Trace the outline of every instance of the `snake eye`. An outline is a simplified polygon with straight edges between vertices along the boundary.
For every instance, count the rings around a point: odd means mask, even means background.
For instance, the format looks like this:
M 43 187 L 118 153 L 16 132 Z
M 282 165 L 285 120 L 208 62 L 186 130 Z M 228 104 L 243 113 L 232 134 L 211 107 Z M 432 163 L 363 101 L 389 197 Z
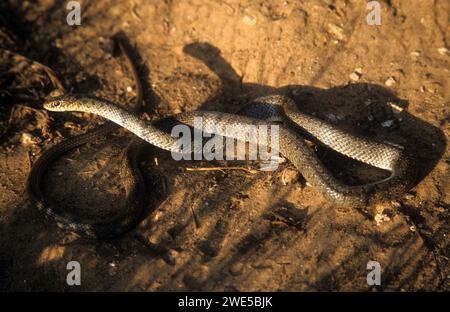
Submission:
M 49 101 L 45 102 L 43 106 L 44 106 L 45 109 L 49 110 L 53 110 L 57 109 L 61 105 L 60 101 L 54 100 L 53 101 Z

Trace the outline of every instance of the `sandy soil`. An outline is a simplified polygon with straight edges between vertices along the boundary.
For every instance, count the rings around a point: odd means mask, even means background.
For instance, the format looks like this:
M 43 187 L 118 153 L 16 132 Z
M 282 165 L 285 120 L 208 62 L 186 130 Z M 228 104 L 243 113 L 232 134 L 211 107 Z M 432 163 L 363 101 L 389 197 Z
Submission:
M 161 255 L 144 247 L 129 235 L 110 241 L 90 241 L 62 231 L 38 212 L 26 195 L 25 184 L 31 165 L 45 149 L 68 137 L 94 127 L 103 120 L 90 115 L 48 113 L 42 107 L 42 100 L 52 89 L 51 82 L 42 70 L 23 58 L 2 53 L 0 61 L 0 127 L 2 131 L 0 153 L 0 290 L 111 291 L 202 290 L 308 290 L 368 290 L 450 290 L 449 251 L 449 154 L 447 146 L 450 99 L 449 74 L 450 52 L 449 1 L 381 1 L 382 26 L 369 26 L 366 21 L 367 10 L 363 1 L 243 1 L 142 1 L 81 1 L 82 26 L 67 26 L 65 1 L 6 1 L 0 3 L 0 46 L 51 67 L 71 91 L 98 95 L 123 104 L 131 103 L 135 93 L 131 75 L 124 62 L 112 57 L 111 35 L 122 30 L 132 44 L 144 83 L 147 118 L 159 119 L 184 110 L 207 109 L 236 112 L 251 98 L 276 91 L 291 95 L 302 111 L 315 114 L 343 128 L 371 137 L 398 143 L 413 151 L 417 159 L 417 185 L 401 199 L 359 211 L 330 204 L 315 190 L 307 185 L 289 162 L 283 163 L 277 171 L 252 174 L 242 171 L 190 172 L 186 168 L 230 165 L 256 168 L 257 164 L 242 162 L 176 162 L 165 152 L 150 148 L 143 166 L 149 183 L 150 213 L 135 231 L 169 252 Z M 85 215 L 93 216 L 121 209 L 124 193 L 117 167 L 119 154 L 133 136 L 123 130 L 107 138 L 76 150 L 55 162 L 45 180 L 46 194 L 59 204 Z M 353 183 L 361 182 L 354 176 L 367 170 L 334 154 L 319 152 L 321 159 L 338 176 Z M 70 287 L 66 284 L 66 264 L 74 259 L 82 265 L 82 286 Z M 367 266 L 369 260 L 379 261 L 382 269 L 382 286 L 367 286 Z M 392 110 L 392 103 L 404 109 L 400 114 Z

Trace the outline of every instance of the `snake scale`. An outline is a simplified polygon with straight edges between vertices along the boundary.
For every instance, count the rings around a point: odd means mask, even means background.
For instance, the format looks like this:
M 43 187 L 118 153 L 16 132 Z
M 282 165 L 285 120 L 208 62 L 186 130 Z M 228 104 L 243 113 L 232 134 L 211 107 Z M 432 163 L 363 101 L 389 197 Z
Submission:
M 334 204 L 351 207 L 360 207 L 399 197 L 411 188 L 415 180 L 414 169 L 414 159 L 399 145 L 377 141 L 354 135 L 316 117 L 298 112 L 293 100 L 283 95 L 270 95 L 255 99 L 238 114 L 209 111 L 199 111 L 180 113 L 174 117 L 180 122 L 195 128 L 194 117 L 202 117 L 203 129 L 210 129 L 214 125 L 215 133 L 226 137 L 227 126 L 268 125 L 275 124 L 279 126 L 279 143 L 280 151 L 301 173 L 306 180 Z M 88 222 L 65 212 L 46 202 L 40 188 L 41 179 L 46 168 L 61 153 L 71 148 L 67 144 L 63 146 L 54 146 L 62 150 L 45 153 L 36 163 L 32 169 L 29 181 L 29 189 L 40 210 L 55 220 L 59 226 L 89 238 L 114 237 L 124 232 L 137 223 L 140 207 L 129 203 L 131 208 L 109 220 L 103 220 L 99 222 Z M 96 114 L 130 131 L 143 140 L 155 146 L 168 151 L 180 153 L 176 138 L 157 128 L 151 123 L 141 119 L 135 114 L 113 103 L 103 99 L 84 95 L 63 95 L 48 100 L 43 104 L 47 110 L 60 112 L 75 111 Z M 303 141 L 306 137 L 352 159 L 391 172 L 388 178 L 372 183 L 354 186 L 348 185 L 334 177 L 322 163 L 316 153 Z M 142 188 L 135 188 L 128 197 L 131 202 L 138 200 L 144 192 Z M 136 170 L 135 157 L 128 157 L 129 168 L 132 172 Z M 237 135 L 236 140 L 250 141 L 249 137 Z M 87 133 L 82 139 L 84 143 L 93 139 Z M 132 179 L 142 179 L 135 174 Z M 268 142 L 255 142 L 260 145 Z M 78 141 L 73 145 L 78 146 Z

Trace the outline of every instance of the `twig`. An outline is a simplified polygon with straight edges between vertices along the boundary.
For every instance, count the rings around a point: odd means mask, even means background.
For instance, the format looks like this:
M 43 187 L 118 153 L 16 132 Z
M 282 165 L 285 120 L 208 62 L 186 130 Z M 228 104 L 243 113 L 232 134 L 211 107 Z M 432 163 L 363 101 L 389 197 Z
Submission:
M 245 171 L 251 174 L 255 174 L 258 173 L 258 170 L 242 167 L 230 166 L 228 167 L 206 167 L 190 168 L 186 168 L 186 171 L 216 171 L 235 170 L 240 170 Z
M 200 223 L 198 218 L 193 208 L 194 207 L 190 207 L 193 217 L 196 228 L 199 229 L 200 227 Z

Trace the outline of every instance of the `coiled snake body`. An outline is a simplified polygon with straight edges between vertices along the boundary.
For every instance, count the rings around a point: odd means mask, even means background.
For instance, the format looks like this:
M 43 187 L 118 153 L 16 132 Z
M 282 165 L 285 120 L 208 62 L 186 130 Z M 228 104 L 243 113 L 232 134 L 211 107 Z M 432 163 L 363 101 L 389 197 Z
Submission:
M 27 183 L 28 193 L 36 206 L 44 215 L 56 223 L 61 228 L 78 234 L 87 238 L 110 238 L 118 236 L 133 228 L 141 218 L 145 202 L 145 182 L 137 164 L 137 159 L 141 154 L 144 142 L 135 137 L 124 150 L 121 156 L 120 176 L 122 177 L 127 195 L 125 209 L 118 214 L 110 218 L 99 220 L 88 220 L 77 215 L 70 213 L 47 199 L 41 187 L 42 180 L 50 164 L 63 154 L 77 147 L 105 136 L 120 128 L 116 123 L 108 122 L 103 125 L 93 129 L 84 134 L 72 137 L 46 150 L 34 164 L 30 172 Z M 130 54 L 122 39 L 114 38 L 117 47 L 124 56 L 132 72 L 137 92 L 134 109 L 137 113 L 141 109 L 143 100 L 143 92 L 137 69 L 131 58 Z M 138 235 L 137 239 L 143 241 Z
M 308 182 L 319 190 L 328 199 L 336 204 L 353 207 L 359 207 L 397 197 L 409 190 L 415 179 L 412 169 L 412 158 L 406 154 L 403 148 L 394 144 L 382 143 L 353 135 L 337 128 L 333 125 L 312 116 L 300 113 L 295 110 L 295 105 L 291 99 L 285 96 L 276 95 L 258 98 L 243 112 L 246 116 L 218 112 L 200 111 L 179 114 L 175 117 L 181 122 L 194 127 L 194 116 L 202 117 L 204 128 L 214 125 L 218 134 L 226 136 L 226 127 L 230 125 L 265 125 L 274 123 L 280 125 L 279 139 L 280 151 L 301 173 Z M 135 115 L 105 100 L 79 95 L 65 95 L 48 101 L 44 104 L 45 108 L 51 111 L 79 111 L 97 114 L 127 129 L 149 143 L 165 150 L 179 152 L 176 148 L 176 138 L 156 128 L 151 124 L 140 119 Z M 314 151 L 306 145 L 301 134 L 293 128 L 293 125 L 302 129 L 319 142 L 336 151 L 348 157 L 378 168 L 390 171 L 391 175 L 387 179 L 366 185 L 352 186 L 347 185 L 335 178 L 321 162 Z M 242 140 L 250 140 L 246 137 L 236 137 Z

